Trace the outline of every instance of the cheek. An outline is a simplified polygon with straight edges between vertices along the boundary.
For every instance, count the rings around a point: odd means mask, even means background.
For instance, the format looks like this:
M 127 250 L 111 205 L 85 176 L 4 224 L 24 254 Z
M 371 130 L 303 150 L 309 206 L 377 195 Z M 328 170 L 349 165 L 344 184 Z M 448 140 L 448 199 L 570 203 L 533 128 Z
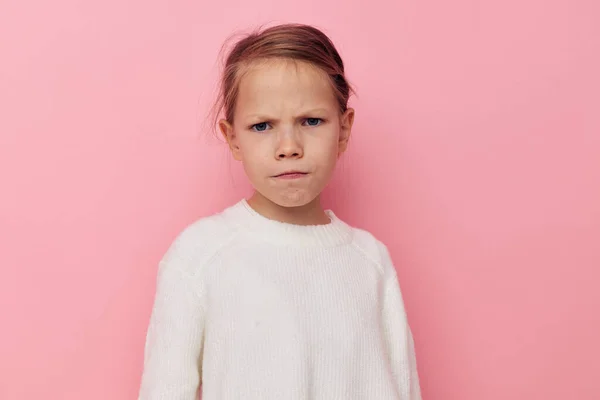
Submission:
M 259 140 L 257 140 L 250 135 L 243 131 L 238 137 L 238 141 L 240 149 L 245 159 L 251 158 L 257 154 L 260 150 L 261 145 Z
M 249 172 L 256 171 L 261 171 L 269 160 L 271 152 L 268 144 L 265 140 L 261 140 L 256 138 L 249 138 L 248 135 L 244 138 L 240 137 L 239 145 L 242 157 L 242 161 L 246 170 Z
M 318 159 L 320 164 L 328 165 L 332 163 L 335 164 L 337 157 L 339 147 L 338 142 L 338 135 L 336 131 L 329 131 L 318 137 L 314 144 L 313 149 L 314 153 Z

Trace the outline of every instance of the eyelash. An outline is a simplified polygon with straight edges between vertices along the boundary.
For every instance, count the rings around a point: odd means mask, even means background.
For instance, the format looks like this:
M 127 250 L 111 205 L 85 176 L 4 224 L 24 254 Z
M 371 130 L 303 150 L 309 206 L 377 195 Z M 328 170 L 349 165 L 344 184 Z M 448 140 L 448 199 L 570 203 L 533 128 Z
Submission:
M 304 121 L 305 122 L 308 120 L 318 120 L 319 123 L 316 125 L 307 125 L 305 126 L 316 127 L 321 125 L 325 122 L 324 119 L 320 118 L 314 118 L 310 117 L 312 118 L 305 118 Z M 256 126 L 260 125 L 265 124 L 269 125 L 269 122 L 268 122 L 264 121 L 266 122 L 261 122 L 250 126 L 250 129 L 256 132 L 263 132 L 267 130 L 255 130 Z

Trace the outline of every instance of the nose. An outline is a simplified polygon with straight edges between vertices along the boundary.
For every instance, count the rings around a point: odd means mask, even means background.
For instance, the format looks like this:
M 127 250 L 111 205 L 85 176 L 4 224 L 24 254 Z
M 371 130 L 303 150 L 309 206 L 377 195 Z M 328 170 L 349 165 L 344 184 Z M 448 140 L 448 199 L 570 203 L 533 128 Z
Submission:
M 303 146 L 300 139 L 293 129 L 290 129 L 283 132 L 280 132 L 278 144 L 275 155 L 276 155 L 276 158 L 280 160 L 292 158 L 303 158 Z

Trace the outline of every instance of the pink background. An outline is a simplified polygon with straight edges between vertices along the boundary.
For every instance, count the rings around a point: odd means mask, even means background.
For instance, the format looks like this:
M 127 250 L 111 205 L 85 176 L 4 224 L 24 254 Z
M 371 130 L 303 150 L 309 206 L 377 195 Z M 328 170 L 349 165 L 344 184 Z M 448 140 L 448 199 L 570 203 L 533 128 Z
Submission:
M 188 222 L 227 206 L 249 192 L 240 168 L 230 158 L 224 145 L 206 133 L 202 123 L 218 69 L 215 62 L 221 42 L 233 31 L 266 22 L 308 22 L 323 28 L 337 44 L 360 96 L 352 101 L 358 115 L 351 148 L 326 195 L 327 206 L 352 224 L 370 230 L 387 244 L 396 263 L 416 342 L 424 398 L 428 400 L 600 399 L 600 27 L 597 0 L 321 1 L 286 2 L 278 0 L 232 1 L 45 1 L 3 0 L 0 9 L 0 257 L 0 399 L 123 400 L 137 398 L 146 326 L 153 298 L 157 262 L 175 236 Z

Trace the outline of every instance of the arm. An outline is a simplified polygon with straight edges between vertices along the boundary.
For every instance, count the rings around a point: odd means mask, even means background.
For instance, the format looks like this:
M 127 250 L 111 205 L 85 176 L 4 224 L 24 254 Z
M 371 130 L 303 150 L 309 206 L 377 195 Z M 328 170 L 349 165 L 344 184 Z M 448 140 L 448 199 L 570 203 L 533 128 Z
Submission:
M 144 352 L 144 364 L 140 390 L 138 400 L 195 400 L 201 379 L 201 356 L 204 328 L 204 312 L 200 297 L 199 290 L 182 267 L 183 260 L 169 252 L 159 265 L 155 298 L 146 337 Z
M 412 332 L 408 324 L 407 317 L 395 269 L 385 248 L 383 264 L 386 275 L 384 286 L 383 311 L 383 326 L 385 342 L 391 364 L 392 373 L 402 400 L 421 400 L 421 394 Z

